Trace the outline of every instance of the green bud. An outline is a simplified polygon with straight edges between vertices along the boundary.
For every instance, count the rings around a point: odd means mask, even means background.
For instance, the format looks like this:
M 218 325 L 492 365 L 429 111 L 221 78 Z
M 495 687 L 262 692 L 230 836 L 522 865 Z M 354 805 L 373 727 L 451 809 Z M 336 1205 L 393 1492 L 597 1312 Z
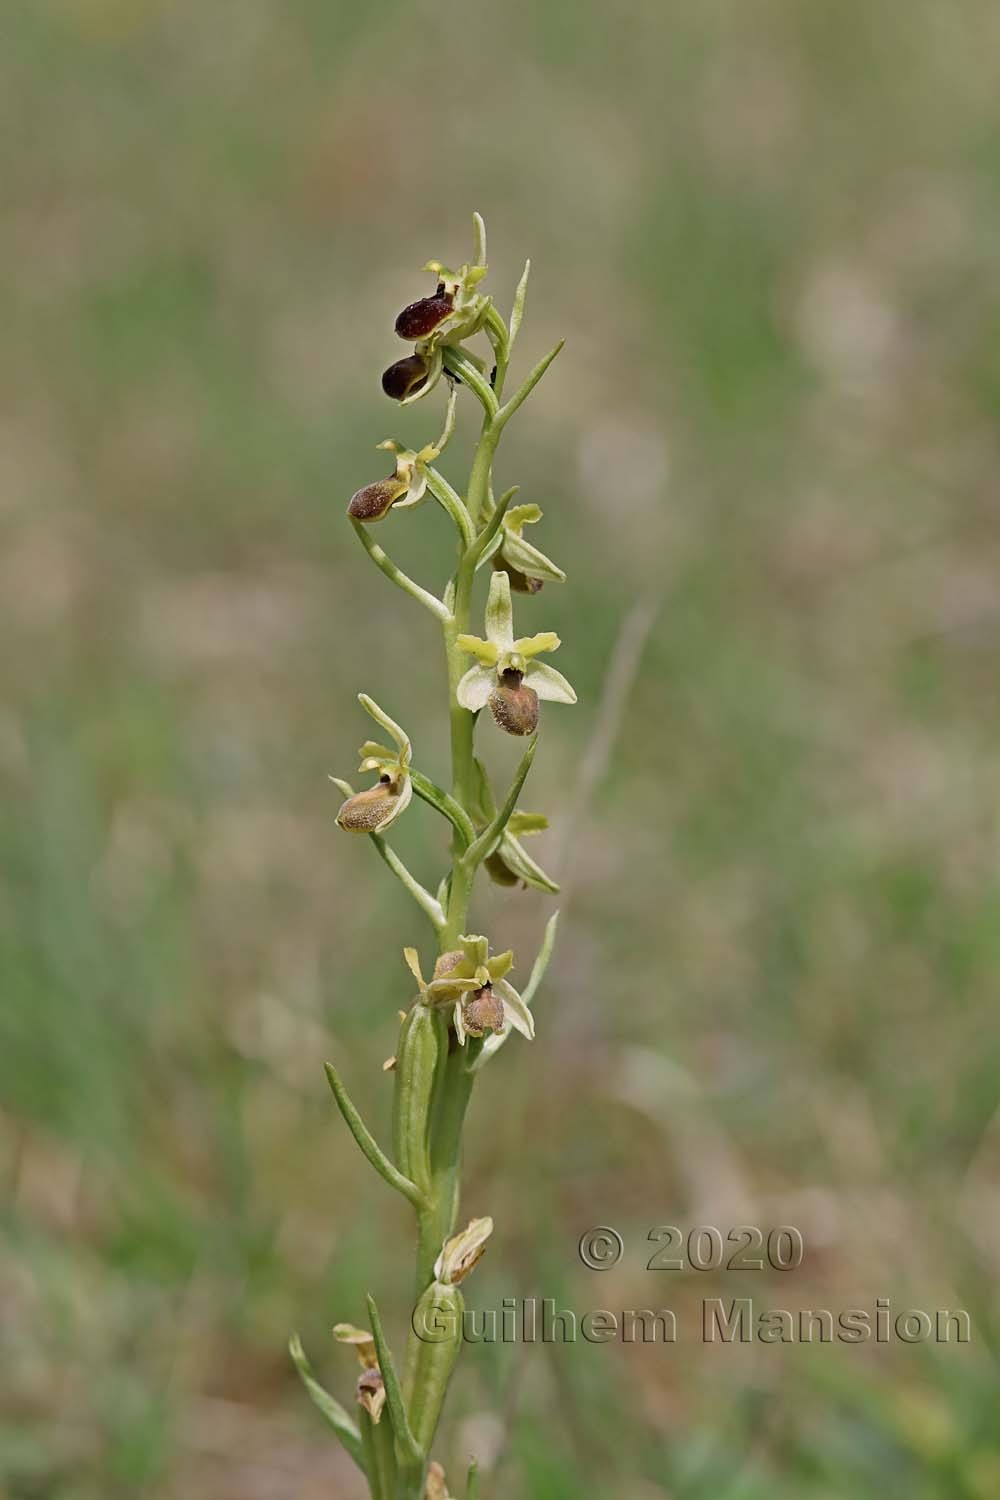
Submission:
M 411 1325 L 415 1338 L 410 1340 L 404 1382 L 410 1426 L 417 1441 L 426 1451 L 432 1443 L 450 1379 L 462 1343 L 462 1323 L 465 1307 L 463 1295 L 457 1287 L 433 1280 L 417 1301 L 412 1314 Z
M 464 1299 L 456 1284 L 470 1273 L 484 1253 L 486 1242 L 493 1230 L 492 1218 L 473 1219 L 465 1229 L 445 1242 L 434 1266 L 434 1279 L 418 1300 L 410 1322 L 415 1339 L 410 1340 L 404 1385 L 411 1427 L 418 1442 L 426 1452 L 433 1439 L 448 1383 L 462 1340 L 462 1321 L 465 1308 Z
M 425 1485 L 424 1500 L 453 1500 L 447 1487 L 445 1469 L 436 1461 L 432 1461 L 429 1465 Z
M 433 1103 L 447 1055 L 447 1030 L 444 1018 L 418 999 L 406 1014 L 402 1023 L 396 1052 L 395 1083 L 393 1107 L 393 1137 L 395 1158 L 400 1171 L 424 1191 L 429 1193 L 431 1184 L 429 1125 L 433 1117 Z

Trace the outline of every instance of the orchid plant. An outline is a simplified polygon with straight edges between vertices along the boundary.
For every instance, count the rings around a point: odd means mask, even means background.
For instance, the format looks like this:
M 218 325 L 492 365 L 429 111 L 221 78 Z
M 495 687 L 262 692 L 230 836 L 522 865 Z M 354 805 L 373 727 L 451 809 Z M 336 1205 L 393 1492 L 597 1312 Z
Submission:
M 363 790 L 332 777 L 344 798 L 335 819 L 340 829 L 365 835 L 432 925 L 436 952 L 428 980 L 415 947 L 402 948 L 417 993 L 401 1016 L 394 1054 L 384 1066 L 394 1078 L 392 1153 L 384 1151 L 361 1118 L 332 1063 L 326 1071 L 339 1111 L 370 1164 L 414 1207 L 417 1232 L 414 1312 L 402 1376 L 369 1296 L 367 1328 L 338 1323 L 333 1336 L 354 1348 L 360 1363 L 354 1416 L 316 1381 L 297 1336 L 291 1353 L 310 1396 L 366 1478 L 373 1500 L 448 1500 L 448 1482 L 431 1449 L 460 1342 L 461 1282 L 483 1253 L 493 1220 L 481 1217 L 457 1234 L 462 1133 L 475 1076 L 515 1030 L 528 1041 L 534 1037 L 532 1003 L 552 953 L 557 915 L 552 917 L 522 992 L 509 981 L 515 955 L 468 931 L 473 882 L 481 869 L 496 882 L 554 893 L 559 887 L 522 847 L 521 838 L 546 828 L 546 818 L 517 806 L 536 748 L 540 701 L 572 705 L 576 695 L 566 678 L 541 658 L 561 644 L 551 631 L 516 637 L 511 594 L 532 595 L 566 574 L 523 535 L 542 518 L 537 504 L 512 505 L 516 486 L 495 498 L 491 473 L 501 435 L 563 346 L 554 347 L 506 400 L 505 381 L 524 311 L 530 262 L 525 266 L 507 321 L 481 286 L 487 272 L 484 221 L 476 214 L 474 260 L 454 271 L 433 260 L 424 269 L 435 276 L 434 292 L 403 308 L 394 328 L 413 350 L 383 373 L 383 390 L 403 406 L 421 400 L 443 383 L 448 393 L 443 429 L 436 440 L 415 451 L 389 439 L 379 446 L 393 455 L 393 473 L 356 491 L 346 511 L 359 540 L 382 573 L 434 616 L 442 629 L 452 738 L 450 790 L 443 789 L 415 766 L 410 736 L 368 695 L 358 699 L 380 734 L 360 746 L 360 772 L 377 778 Z M 430 499 L 441 505 L 457 531 L 456 570 L 440 598 L 404 573 L 372 535 L 372 527 Z M 415 795 L 450 824 L 450 867 L 433 890 L 413 875 L 385 837 Z M 526 739 L 525 749 L 509 789 L 498 799 L 474 741 L 485 708 L 494 729 Z M 458 401 L 467 397 L 481 408 L 481 429 L 463 494 L 435 466 L 454 432 Z M 470 633 L 475 584 L 481 570 L 489 575 L 483 637 Z M 466 1476 L 465 1496 L 478 1493 L 475 1461 Z M 467 346 L 477 335 L 489 359 Z M 436 1336 L 421 1335 L 431 1316 Z

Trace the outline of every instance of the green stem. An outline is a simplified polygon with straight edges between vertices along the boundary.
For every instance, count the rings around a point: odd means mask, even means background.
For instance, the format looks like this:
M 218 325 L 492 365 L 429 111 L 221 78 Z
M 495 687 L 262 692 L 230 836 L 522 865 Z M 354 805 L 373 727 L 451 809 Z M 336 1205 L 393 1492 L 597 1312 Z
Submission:
M 366 1462 L 371 1500 L 395 1500 L 397 1479 L 397 1470 L 391 1425 L 385 1415 L 377 1424 L 373 1422 L 367 1411 L 361 1409 L 360 1418 L 363 1448 Z
M 449 613 L 442 601 L 419 585 L 399 568 L 388 556 L 378 543 L 372 540 L 365 525 L 350 517 L 351 523 L 363 546 L 378 568 L 395 584 L 419 602 L 440 620 L 446 621 Z

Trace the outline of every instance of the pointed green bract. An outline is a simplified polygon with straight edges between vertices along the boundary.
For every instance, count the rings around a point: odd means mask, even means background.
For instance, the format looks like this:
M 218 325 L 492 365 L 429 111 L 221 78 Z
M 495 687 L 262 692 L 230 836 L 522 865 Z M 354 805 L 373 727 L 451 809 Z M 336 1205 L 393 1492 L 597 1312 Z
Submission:
M 362 1471 L 366 1472 L 359 1430 L 342 1405 L 321 1386 L 314 1376 L 298 1335 L 294 1334 L 290 1339 L 289 1352 L 304 1386 L 317 1409 L 335 1433 L 342 1445 Z

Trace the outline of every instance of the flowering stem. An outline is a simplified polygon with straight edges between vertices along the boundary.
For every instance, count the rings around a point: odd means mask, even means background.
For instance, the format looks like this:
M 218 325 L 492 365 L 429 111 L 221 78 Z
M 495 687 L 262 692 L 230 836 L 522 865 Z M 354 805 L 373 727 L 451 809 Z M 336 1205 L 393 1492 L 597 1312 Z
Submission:
M 469 936 L 469 907 L 476 875 L 483 862 L 513 846 L 519 878 L 545 891 L 556 888 L 518 846 L 515 835 L 546 825 L 543 817 L 523 813 L 508 842 L 503 839 L 534 757 L 537 739 L 532 733 L 510 787 L 497 809 L 486 771 L 474 756 L 474 734 L 481 707 L 489 702 L 498 726 L 519 735 L 537 725 L 539 697 L 572 703 L 573 689 L 558 673 L 531 660 L 559 643 L 551 631 L 514 640 L 509 581 L 563 577 L 561 570 L 523 542 L 519 529 L 539 508 L 524 507 L 517 528 L 503 528 L 516 485 L 494 501 L 491 475 L 501 433 L 563 346 L 543 357 L 513 396 L 501 405 L 512 346 L 523 316 L 528 266 L 518 287 L 509 326 L 491 300 L 476 291 L 485 269 L 485 229 L 476 216 L 476 262 L 456 274 L 430 261 L 440 280 L 435 294 L 405 308 L 395 326 L 415 331 L 415 355 L 391 368 L 387 392 L 423 371 L 428 391 L 443 371 L 451 390 L 439 441 L 415 452 L 384 443 L 397 457 L 397 478 L 357 492 L 349 514 L 360 541 L 379 570 L 441 623 L 448 679 L 451 776 L 447 792 L 413 766 L 410 739 L 372 700 L 361 694 L 361 704 L 397 746 L 365 742 L 361 770 L 379 770 L 379 784 L 355 795 L 347 782 L 336 782 L 348 800 L 338 815 L 339 826 L 369 833 L 382 859 L 428 918 L 437 936 L 439 963 L 426 983 L 414 948 L 403 950 L 421 992 L 402 1020 L 395 1054 L 392 1159 L 381 1149 L 352 1103 L 334 1066 L 326 1071 L 339 1110 L 370 1164 L 414 1206 L 417 1220 L 416 1293 L 418 1306 L 440 1297 L 460 1309 L 461 1256 L 474 1266 L 493 1221 L 479 1218 L 456 1237 L 463 1127 L 476 1075 L 515 1026 L 530 1038 L 533 1028 L 529 1005 L 547 964 L 556 927 L 553 917 L 524 997 L 505 979 L 513 956 L 493 950 L 485 937 Z M 297 1343 L 292 1352 L 310 1394 L 349 1452 L 366 1469 L 372 1500 L 423 1500 L 435 1430 L 459 1346 L 457 1338 L 427 1342 L 411 1324 L 402 1386 L 375 1302 L 367 1299 L 373 1346 L 357 1426 L 314 1380 Z M 400 510 L 417 503 L 420 479 L 457 528 L 455 573 L 440 599 L 405 574 L 371 538 L 368 527 L 398 501 Z M 382 835 L 414 793 L 452 825 L 450 870 L 434 895 L 415 877 Z M 472 392 L 483 412 L 464 496 L 432 464 L 452 436 L 458 392 Z M 489 651 L 470 667 L 470 613 L 477 570 L 492 559 L 493 570 L 486 616 Z M 490 340 L 493 373 L 461 341 L 481 332 Z M 478 1491 L 475 1465 L 468 1474 L 468 1496 Z M 373 1394 L 384 1392 L 384 1409 L 372 1404 Z
M 440 931 L 445 922 L 445 914 L 439 901 L 416 880 L 396 853 L 378 833 L 370 836 L 379 854 L 388 867 L 396 876 L 429 918 L 436 931 Z
M 351 523 L 363 546 L 378 568 L 395 584 L 419 602 L 440 620 L 447 620 L 448 612 L 442 601 L 419 585 L 393 563 L 384 550 L 369 535 L 366 527 L 351 517 Z

